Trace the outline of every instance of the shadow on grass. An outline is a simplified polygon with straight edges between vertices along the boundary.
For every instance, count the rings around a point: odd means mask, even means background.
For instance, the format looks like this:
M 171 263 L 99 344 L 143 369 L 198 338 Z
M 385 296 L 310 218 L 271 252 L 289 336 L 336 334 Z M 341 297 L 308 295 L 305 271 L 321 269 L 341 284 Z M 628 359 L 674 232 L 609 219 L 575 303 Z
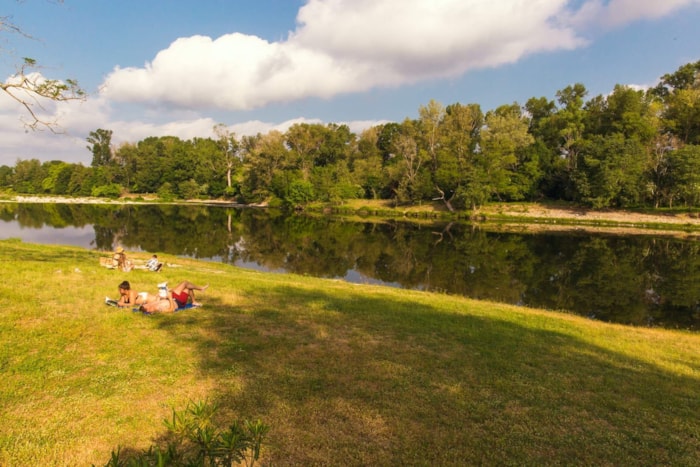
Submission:
M 690 465 L 700 451 L 699 400 L 694 393 L 698 380 L 680 377 L 635 358 L 592 345 L 567 334 L 530 328 L 511 322 L 442 309 L 429 304 L 377 295 L 326 293 L 285 286 L 268 288 L 253 312 L 211 300 L 203 310 L 185 312 L 178 320 L 164 320 L 158 325 L 199 348 L 202 375 L 217 380 L 219 403 L 235 417 L 260 418 L 272 427 L 265 461 L 285 465 L 364 465 L 583 464 Z M 202 333 L 191 333 L 192 326 L 202 327 Z

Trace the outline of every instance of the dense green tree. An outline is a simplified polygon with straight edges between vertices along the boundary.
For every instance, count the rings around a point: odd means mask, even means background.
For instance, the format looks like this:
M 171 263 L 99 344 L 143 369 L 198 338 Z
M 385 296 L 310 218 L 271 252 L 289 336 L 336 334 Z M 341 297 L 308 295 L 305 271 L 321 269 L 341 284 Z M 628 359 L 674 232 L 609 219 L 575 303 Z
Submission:
M 0 165 L 0 187 L 11 187 L 13 182 L 14 168 L 6 165 Z
M 42 182 L 42 192 L 47 193 L 60 195 L 63 194 L 67 194 L 68 189 L 68 185 L 73 168 L 72 165 L 61 161 L 51 161 L 43 164 L 46 175 Z
M 253 138 L 246 138 L 244 143 L 245 151 L 244 164 L 245 182 L 242 188 L 242 195 L 247 202 L 261 202 L 268 198 L 273 192 L 272 185 L 276 182 L 278 186 L 277 191 L 277 197 L 281 194 L 283 199 L 291 181 L 283 172 L 283 168 L 292 166 L 289 162 L 289 151 L 285 144 L 285 136 L 280 132 L 274 130 L 264 135 L 258 135 Z
M 314 160 L 314 166 L 319 167 L 331 166 L 337 163 L 346 163 L 354 149 L 354 144 L 357 137 L 352 133 L 347 125 L 329 124 L 324 127 L 324 136 L 318 156 Z
M 75 166 L 70 178 L 68 185 L 68 194 L 76 196 L 90 196 L 94 185 L 94 179 L 93 175 L 94 169 L 93 167 L 85 167 L 81 165 Z
M 653 124 L 654 115 L 652 113 L 655 107 L 651 105 L 651 100 L 649 95 L 643 91 L 626 86 L 616 85 L 612 93 L 606 99 L 606 111 L 605 118 L 606 128 L 597 134 L 621 133 L 627 138 L 636 138 L 645 145 L 652 140 L 656 133 L 656 129 Z
M 638 206 L 643 196 L 644 176 L 646 165 L 644 146 L 636 139 L 628 139 L 621 132 L 605 136 L 599 135 L 592 138 L 581 148 L 579 161 L 575 179 L 580 201 L 594 208 L 615 207 L 629 207 Z
M 700 61 L 681 66 L 674 72 L 663 76 L 655 89 L 651 90 L 651 94 L 660 97 L 665 105 L 663 113 L 666 129 L 679 139 L 680 143 L 691 144 L 700 144 Z
M 533 97 L 528 100 L 524 106 L 525 110 L 529 116 L 529 131 L 535 139 L 541 141 L 546 145 L 553 148 L 559 147 L 560 142 L 560 137 L 558 128 L 553 123 L 553 119 L 557 111 L 556 103 L 544 97 L 536 98 Z
M 677 136 L 682 143 L 687 144 L 700 144 L 700 86 L 697 88 L 676 90 L 668 96 L 666 110 L 664 115 L 667 126 L 672 133 Z
M 321 159 L 321 153 L 324 140 L 327 135 L 327 131 L 323 125 L 319 124 L 298 123 L 291 126 L 284 135 L 285 143 L 290 152 L 291 164 L 288 169 L 298 170 L 304 180 L 310 180 L 311 176 L 311 172 L 316 164 L 316 161 Z
M 482 154 L 479 159 L 480 169 L 488 183 L 491 196 L 497 199 L 514 200 L 522 200 L 531 188 L 532 181 L 518 175 L 525 159 L 521 159 L 525 149 L 535 141 L 532 135 L 528 132 L 529 122 L 517 104 L 498 107 L 495 111 L 488 112 L 485 117 L 485 127 L 481 132 L 481 150 Z
M 541 176 L 535 196 L 539 195 L 552 198 L 565 198 L 570 176 L 567 160 L 561 149 L 559 122 L 556 103 L 543 97 L 529 99 L 525 106 L 525 110 L 530 116 L 530 133 L 535 139 L 535 143 L 526 149 L 530 159 L 538 161 Z
M 65 164 L 58 174 L 55 181 L 54 190 L 54 194 L 65 195 L 69 193 L 69 187 L 72 176 L 78 165 L 79 164 Z
M 384 168 L 382 155 L 378 145 L 380 126 L 375 126 L 365 130 L 360 134 L 357 146 L 357 151 L 351 153 L 350 164 L 350 168 L 355 184 L 363 188 L 363 197 L 371 199 L 376 199 L 380 198 L 388 184 Z
M 556 93 L 557 99 L 561 107 L 556 113 L 555 124 L 558 128 L 559 144 L 560 153 L 567 159 L 569 171 L 575 169 L 578 158 L 578 151 L 583 141 L 585 112 L 583 107 L 585 98 L 587 91 L 583 84 L 578 83 L 572 86 L 568 86 Z
M 393 122 L 387 123 L 378 126 L 378 133 L 377 146 L 385 163 L 394 157 L 394 141 L 401 131 L 401 124 Z
M 457 103 L 446 107 L 444 116 L 441 126 L 441 134 L 440 149 L 437 153 L 435 170 L 432 178 L 438 193 L 437 199 L 442 200 L 448 210 L 452 211 L 456 208 L 465 208 L 464 199 L 458 197 L 470 177 L 469 173 L 475 170 L 474 156 L 483 123 L 483 115 L 480 108 L 477 104 L 462 105 Z
M 27 160 L 18 160 L 15 166 L 14 174 L 12 184 L 16 192 L 30 194 L 43 193 L 42 185 L 43 181 L 46 176 L 46 169 L 37 158 Z
M 315 199 L 320 199 L 325 201 L 340 202 L 347 199 L 354 199 L 362 197 L 363 193 L 363 188 L 358 184 L 354 183 L 346 161 L 342 160 L 330 165 L 315 167 L 312 174 L 312 178 L 315 196 Z
M 138 163 L 139 157 L 137 145 L 130 143 L 123 143 L 118 147 L 114 153 L 112 162 L 115 167 L 116 173 L 115 180 L 123 185 L 125 189 L 130 191 L 134 188 L 132 185 L 134 180 L 133 175 L 138 169 Z
M 111 139 L 113 134 L 112 130 L 99 129 L 92 131 L 86 139 L 89 144 L 91 145 L 86 148 L 90 150 L 93 156 L 91 165 L 94 167 L 108 166 L 112 161 L 112 154 Z
M 674 151 L 669 154 L 669 170 L 673 181 L 671 193 L 669 197 L 669 205 L 672 205 L 674 199 L 684 204 L 692 206 L 700 206 L 700 145 L 688 145 Z
M 692 89 L 698 87 L 698 78 L 700 75 L 700 60 L 693 63 L 689 63 L 681 66 L 675 72 L 663 75 L 658 85 L 652 91 L 652 93 L 664 98 L 676 90 Z
M 233 160 L 223 156 L 221 142 L 208 138 L 194 138 L 189 149 L 191 158 L 198 162 L 193 165 L 192 179 L 199 185 L 199 191 L 202 196 L 207 195 L 211 197 L 233 197 L 238 195 L 240 190 L 240 171 L 242 166 L 240 142 L 236 140 L 238 146 Z M 227 184 L 230 176 L 231 185 Z
M 134 173 L 132 177 L 134 190 L 139 193 L 156 193 L 159 189 L 161 184 L 169 180 L 165 175 L 170 172 L 170 157 L 165 139 L 157 137 L 150 137 L 138 142 L 137 147 L 137 154 Z
M 389 171 L 392 182 L 394 195 L 398 203 L 411 203 L 418 202 L 421 198 L 422 190 L 421 177 L 423 166 L 426 161 L 426 153 L 419 148 L 417 124 L 407 119 L 402 123 L 400 132 L 393 138 L 391 163 Z

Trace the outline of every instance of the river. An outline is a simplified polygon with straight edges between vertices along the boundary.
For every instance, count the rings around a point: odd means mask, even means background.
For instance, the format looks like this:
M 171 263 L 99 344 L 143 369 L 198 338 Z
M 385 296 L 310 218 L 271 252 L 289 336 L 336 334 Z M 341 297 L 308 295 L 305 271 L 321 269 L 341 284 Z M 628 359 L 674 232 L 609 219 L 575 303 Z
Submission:
M 381 223 L 349 221 L 328 216 L 288 215 L 274 210 L 188 205 L 117 205 L 6 203 L 0 206 L 0 239 L 19 238 L 26 242 L 71 245 L 108 252 L 119 244 L 128 250 L 170 254 L 225 263 L 240 267 L 283 273 L 288 272 L 410 289 L 425 290 L 553 310 L 566 311 L 599 320 L 639 326 L 653 326 L 696 330 L 700 328 L 700 241 L 660 235 L 628 235 L 580 232 L 516 233 L 494 231 L 482 224 L 458 223 L 435 223 L 430 225 L 394 220 Z

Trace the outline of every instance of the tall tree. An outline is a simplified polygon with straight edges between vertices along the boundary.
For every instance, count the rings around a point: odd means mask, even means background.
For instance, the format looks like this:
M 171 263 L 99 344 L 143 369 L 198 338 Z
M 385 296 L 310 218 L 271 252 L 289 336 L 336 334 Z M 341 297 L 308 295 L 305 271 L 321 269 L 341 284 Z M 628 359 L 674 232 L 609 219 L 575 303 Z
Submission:
M 381 151 L 378 146 L 380 126 L 374 126 L 363 131 L 360 135 L 358 141 L 358 150 L 351 155 L 350 166 L 355 182 L 363 188 L 365 197 L 372 199 L 376 199 L 380 198 L 383 190 L 388 184 L 385 171 L 383 167 Z
M 275 185 L 280 186 L 276 194 L 284 199 L 284 192 L 289 186 L 289 179 L 285 177 L 284 168 L 289 166 L 289 151 L 286 146 L 284 135 L 280 132 L 274 130 L 264 135 L 259 135 L 245 138 L 243 144 L 245 148 L 244 166 L 245 176 L 245 183 L 242 188 L 244 197 L 250 202 L 262 202 L 272 194 Z
M 116 166 L 117 170 L 117 182 L 122 184 L 128 191 L 132 189 L 133 174 L 137 171 L 138 157 L 138 150 L 136 145 L 131 143 L 123 143 L 114 151 L 113 162 Z
M 670 164 L 670 169 L 673 179 L 673 198 L 689 206 L 700 206 L 700 145 L 688 145 L 669 154 Z
M 441 127 L 445 114 L 445 109 L 443 105 L 434 100 L 430 100 L 428 106 L 419 106 L 419 128 L 422 146 L 427 153 L 433 173 L 437 168 L 438 164 L 438 152 L 440 148 L 440 135 Z
M 544 97 L 529 99 L 524 107 L 530 118 L 530 133 L 535 137 L 535 143 L 528 150 L 538 162 L 541 175 L 538 191 L 545 196 L 553 198 L 564 198 L 569 180 L 568 160 L 562 156 L 559 121 L 556 103 Z
M 46 167 L 42 165 L 38 159 L 30 159 L 28 160 L 18 160 L 15 166 L 13 181 L 14 190 L 19 193 L 34 194 L 41 193 L 43 180 L 46 176 Z
M 231 131 L 223 124 L 219 123 L 214 128 L 214 132 L 217 138 L 217 143 L 222 156 L 223 166 L 226 172 L 226 191 L 229 195 L 233 194 L 232 181 L 232 175 L 236 166 L 241 163 L 240 155 L 241 147 L 240 143 L 237 138 L 235 133 Z
M 655 94 L 663 98 L 666 97 L 675 90 L 681 90 L 694 88 L 698 88 L 698 78 L 700 75 L 700 60 L 695 62 L 686 64 L 678 68 L 675 72 L 663 75 L 659 83 L 652 91 Z
M 616 85 L 612 93 L 605 98 L 605 106 L 603 115 L 604 127 L 599 129 L 598 134 L 622 133 L 626 138 L 635 138 L 646 144 L 653 139 L 656 129 L 653 124 L 654 115 L 650 97 L 643 91 L 634 89 L 628 86 Z
M 584 127 L 584 120 L 585 112 L 583 108 L 585 98 L 587 91 L 583 84 L 578 83 L 572 86 L 568 86 L 556 93 L 557 99 L 561 107 L 556 114 L 556 118 L 559 128 L 560 146 L 561 152 L 566 158 L 570 170 L 575 169 L 578 158 L 578 151 L 583 139 Z
M 481 148 L 482 152 L 481 163 L 481 169 L 486 173 L 492 195 L 500 199 L 523 199 L 524 193 L 528 190 L 527 186 L 535 181 L 518 180 L 520 165 L 519 156 L 525 148 L 534 142 L 534 138 L 528 132 L 529 122 L 517 104 L 501 106 L 494 111 L 487 112 L 485 119 L 485 127 L 481 133 Z
M 579 166 L 575 176 L 576 185 L 578 190 L 579 200 L 595 208 L 622 207 L 633 207 L 638 205 L 642 199 L 642 192 L 644 185 L 644 175 L 647 164 L 645 157 L 646 151 L 640 141 L 634 138 L 626 138 L 623 133 L 614 133 L 610 135 L 597 135 L 593 137 L 581 148 Z
M 111 146 L 112 130 L 99 129 L 92 131 L 86 139 L 89 144 L 91 145 L 86 147 L 93 155 L 91 166 L 94 167 L 108 166 L 112 161 L 112 150 Z
M 294 161 L 294 165 L 300 172 L 303 179 L 308 181 L 311 176 L 311 171 L 316 164 L 316 160 L 321 158 L 321 152 L 327 132 L 323 125 L 319 124 L 299 123 L 291 126 L 284 135 L 286 144 L 289 148 L 292 157 Z
M 682 89 L 673 91 L 667 98 L 667 107 L 664 115 L 667 126 L 672 133 L 677 136 L 680 141 L 685 144 L 700 144 L 700 85 L 698 88 Z
M 446 107 L 440 133 L 441 137 L 440 150 L 436 152 L 436 167 L 433 173 L 433 181 L 438 194 L 437 199 L 442 200 L 448 210 L 452 211 L 459 207 L 465 207 L 463 203 L 452 204 L 468 178 L 468 173 L 474 170 L 474 154 L 483 122 L 483 115 L 480 108 L 477 104 L 462 105 L 457 103 Z
M 419 177 L 425 160 L 424 152 L 420 150 L 417 137 L 416 123 L 407 119 L 401 126 L 401 131 L 393 140 L 393 148 L 392 152 L 395 156 L 396 161 L 394 174 L 397 183 L 394 189 L 394 193 L 397 201 L 401 203 L 418 201 L 420 197 Z

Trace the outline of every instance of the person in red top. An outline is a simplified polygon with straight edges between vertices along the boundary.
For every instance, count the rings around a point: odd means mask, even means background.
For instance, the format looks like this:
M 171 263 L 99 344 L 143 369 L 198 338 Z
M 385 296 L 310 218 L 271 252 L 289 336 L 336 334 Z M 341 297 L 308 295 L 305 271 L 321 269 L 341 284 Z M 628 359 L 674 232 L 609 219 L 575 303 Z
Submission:
M 198 286 L 188 281 L 183 281 L 170 290 L 170 294 L 177 305 L 181 308 L 190 303 L 193 305 L 201 305 L 195 301 L 195 296 L 194 291 L 203 291 L 207 289 L 209 285 L 202 286 Z

